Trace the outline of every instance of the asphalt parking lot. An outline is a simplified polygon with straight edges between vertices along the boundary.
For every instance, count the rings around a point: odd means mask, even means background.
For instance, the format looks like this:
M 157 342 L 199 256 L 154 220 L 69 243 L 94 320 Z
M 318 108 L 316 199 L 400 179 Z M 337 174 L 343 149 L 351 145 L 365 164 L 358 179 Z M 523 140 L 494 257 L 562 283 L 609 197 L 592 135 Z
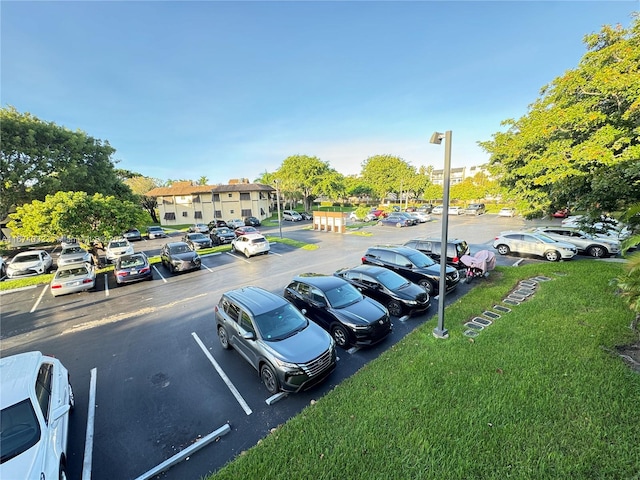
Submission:
M 441 220 L 437 217 L 433 222 L 403 229 L 373 226 L 346 235 L 309 230 L 310 222 L 283 225 L 283 236 L 318 245 L 316 250 L 297 249 L 275 241 L 269 255 L 248 258 L 230 253 L 204 256 L 202 270 L 174 275 L 156 264 L 153 281 L 117 287 L 111 275 L 99 275 L 96 291 L 53 298 L 45 286 L 2 294 L 1 356 L 35 350 L 58 357 L 69 370 L 76 397 L 76 408 L 70 424 L 69 478 L 84 478 L 88 461 L 92 479 L 136 478 L 225 424 L 231 431 L 161 475 L 169 479 L 201 478 L 252 446 L 273 428 L 295 415 L 425 321 L 434 323 L 438 302 L 434 300 L 428 313 L 402 321 L 395 317 L 392 336 L 370 349 L 340 350 L 338 366 L 326 382 L 306 392 L 288 395 L 273 402 L 255 371 L 234 351 L 222 350 L 214 330 L 213 309 L 223 291 L 247 285 L 257 285 L 280 295 L 293 275 L 305 272 L 331 273 L 339 268 L 357 265 L 367 246 L 378 243 L 401 243 L 413 237 L 440 236 Z M 497 232 L 521 226 L 524 220 L 485 215 L 478 217 L 449 217 L 449 236 L 466 239 L 473 252 L 489 247 Z M 135 242 L 135 249 L 157 254 L 165 239 Z M 483 280 L 468 285 L 461 283 L 446 301 L 454 301 Z M 498 256 L 498 264 L 510 265 L 522 259 Z M 279 228 L 262 229 L 265 234 L 278 236 Z M 87 433 L 93 429 L 92 441 L 88 450 Z

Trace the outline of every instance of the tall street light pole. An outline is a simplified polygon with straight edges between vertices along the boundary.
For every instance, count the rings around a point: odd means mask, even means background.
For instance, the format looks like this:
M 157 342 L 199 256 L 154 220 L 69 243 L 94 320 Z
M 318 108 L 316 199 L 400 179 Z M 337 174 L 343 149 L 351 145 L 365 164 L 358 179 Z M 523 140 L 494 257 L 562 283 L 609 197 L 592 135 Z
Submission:
M 437 338 L 447 339 L 449 335 L 444 325 L 446 288 L 446 268 L 448 236 L 448 217 L 450 182 L 451 146 L 452 131 L 447 131 L 443 134 L 437 131 L 431 136 L 430 143 L 440 145 L 443 139 L 445 140 L 445 154 L 443 176 L 443 203 L 442 222 L 441 245 L 440 273 L 439 290 L 438 323 L 436 328 L 433 331 L 433 335 Z
M 279 184 L 279 180 L 275 179 L 274 182 L 276 186 L 277 205 L 278 217 L 278 221 L 280 238 L 282 239 L 282 233 L 281 212 L 280 205 Z

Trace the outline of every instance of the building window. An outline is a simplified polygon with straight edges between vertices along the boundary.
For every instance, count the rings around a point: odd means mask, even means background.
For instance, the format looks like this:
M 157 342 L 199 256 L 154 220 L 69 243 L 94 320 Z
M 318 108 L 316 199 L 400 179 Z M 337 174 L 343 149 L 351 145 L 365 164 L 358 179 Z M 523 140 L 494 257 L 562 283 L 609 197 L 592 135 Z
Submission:
M 200 197 L 199 195 L 195 195 L 193 198 L 193 202 L 196 203 L 200 203 Z
M 219 201 L 220 201 L 220 197 L 219 193 L 213 193 L 213 196 L 212 197 L 214 202 Z
M 214 213 L 214 218 L 222 218 L 222 214 L 221 210 L 215 210 Z
M 182 213 L 182 217 L 186 217 L 188 216 L 188 212 L 184 211 Z
M 246 192 L 241 192 L 240 195 L 240 200 L 251 200 L 251 198 L 250 193 Z
M 194 214 L 194 218 L 197 219 L 201 219 L 203 218 L 202 213 L 201 211 L 195 211 Z
M 173 212 L 166 212 L 164 215 L 164 219 L 167 220 L 175 220 L 176 218 L 175 213 Z
M 251 209 L 242 209 L 241 212 L 241 217 L 248 217 L 252 216 Z

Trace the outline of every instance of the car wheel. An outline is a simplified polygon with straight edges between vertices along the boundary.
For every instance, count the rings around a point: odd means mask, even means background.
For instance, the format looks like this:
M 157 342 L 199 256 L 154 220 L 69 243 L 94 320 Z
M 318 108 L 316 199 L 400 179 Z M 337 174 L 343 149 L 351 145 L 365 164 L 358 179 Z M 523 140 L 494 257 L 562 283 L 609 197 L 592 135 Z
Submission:
M 349 339 L 348 334 L 344 327 L 337 325 L 332 328 L 332 335 L 337 345 L 341 347 L 346 349 L 349 345 Z
M 382 226 L 383 224 L 383 222 L 382 221 L 378 221 L 377 224 L 377 225 Z
M 246 251 L 245 249 L 244 254 L 247 258 L 250 258 L 251 255 L 249 254 L 247 250 Z
M 387 305 L 387 308 L 390 314 L 390 315 L 398 317 L 402 314 L 402 306 L 399 302 L 395 300 L 391 300 Z
M 607 253 L 606 251 L 603 247 L 599 246 L 593 246 L 588 249 L 587 253 L 591 256 L 595 258 L 601 258 L 605 257 Z
M 278 392 L 279 389 L 278 380 L 272 368 L 268 364 L 263 364 L 260 370 L 260 375 L 263 383 L 267 389 L 270 394 L 274 394 Z
M 560 260 L 560 256 L 558 252 L 554 250 L 552 250 L 545 252 L 545 256 L 544 254 L 545 259 L 551 262 L 554 262 Z
M 501 244 L 496 247 L 496 248 L 499 254 L 503 255 L 507 255 L 510 253 L 510 249 L 507 245 Z
M 396 222 L 396 227 L 399 228 L 403 227 L 402 226 L 402 225 L 399 221 L 397 224 Z
M 218 337 L 222 347 L 225 350 L 230 348 L 230 346 L 225 328 L 223 326 L 219 326 L 218 329 Z
M 231 252 L 234 252 L 235 254 L 236 250 L 235 245 L 232 242 L 231 247 Z
M 435 288 L 434 286 L 429 280 L 423 279 L 418 282 L 419 286 L 420 286 L 425 289 L 425 291 L 430 295 L 428 296 L 433 296 L 434 290 L 435 292 Z

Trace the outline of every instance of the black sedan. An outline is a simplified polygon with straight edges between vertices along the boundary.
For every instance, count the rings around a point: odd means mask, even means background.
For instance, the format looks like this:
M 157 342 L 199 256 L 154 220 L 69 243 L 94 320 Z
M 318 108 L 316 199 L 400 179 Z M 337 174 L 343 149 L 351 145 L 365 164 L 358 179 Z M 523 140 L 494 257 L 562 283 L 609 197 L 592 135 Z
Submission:
M 188 233 L 181 239 L 193 250 L 198 250 L 204 248 L 212 248 L 212 241 L 210 237 L 202 233 Z
M 347 348 L 352 345 L 372 345 L 384 339 L 392 330 L 389 313 L 385 307 L 373 299 L 366 297 L 352 285 L 344 279 L 332 275 L 308 274 L 297 275 L 284 290 L 284 297 L 300 309 L 309 318 L 329 332 L 340 347 Z
M 261 226 L 261 223 L 259 219 L 253 216 L 248 217 L 244 218 L 245 226 L 249 226 L 256 227 Z
M 210 232 L 210 237 L 212 241 L 215 245 L 230 244 L 236 236 L 233 230 L 227 227 L 221 227 L 215 228 Z
M 404 314 L 410 315 L 427 310 L 431 304 L 431 299 L 425 289 L 394 272 L 386 268 L 370 265 L 363 265 L 339 270 L 333 274 L 346 280 L 367 296 L 372 298 L 385 305 L 391 315 L 398 317 Z
M 152 271 L 147 256 L 143 253 L 134 253 L 136 254 L 118 257 L 115 262 L 114 271 L 114 276 L 117 284 L 120 285 L 126 283 L 142 280 L 152 280 L 153 278 Z
M 163 266 L 173 272 L 196 270 L 201 268 L 201 260 L 199 255 L 194 251 L 184 242 L 171 242 L 164 245 L 161 250 L 161 259 Z

